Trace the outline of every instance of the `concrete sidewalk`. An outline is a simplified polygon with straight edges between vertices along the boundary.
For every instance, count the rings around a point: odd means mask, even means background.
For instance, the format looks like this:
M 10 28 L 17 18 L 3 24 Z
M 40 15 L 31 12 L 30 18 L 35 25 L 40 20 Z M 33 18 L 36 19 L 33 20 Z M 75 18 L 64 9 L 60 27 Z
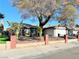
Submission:
M 70 40 L 68 44 L 65 44 L 62 40 L 61 42 L 63 43 L 58 42 L 60 43 L 56 42 L 49 42 L 51 43 L 47 45 L 41 44 L 40 46 L 40 44 L 29 46 L 19 47 L 15 49 L 6 49 L 2 51 L 0 51 L 0 59 L 19 59 L 23 57 L 27 57 L 27 59 L 32 58 L 36 58 L 34 57 L 38 56 L 42 54 L 45 54 L 52 51 L 53 52 L 55 53 L 56 51 L 65 49 L 72 48 L 79 47 L 79 42 L 76 41 L 78 40 Z

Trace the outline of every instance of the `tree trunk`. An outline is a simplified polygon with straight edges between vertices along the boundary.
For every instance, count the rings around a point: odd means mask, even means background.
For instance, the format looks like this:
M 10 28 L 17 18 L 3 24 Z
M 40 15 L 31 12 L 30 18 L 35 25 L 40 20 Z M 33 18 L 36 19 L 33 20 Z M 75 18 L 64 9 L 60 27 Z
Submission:
M 39 32 L 40 36 L 41 37 L 42 37 L 43 31 L 43 26 L 40 26 L 40 34 Z
M 39 25 L 40 31 L 39 32 L 39 36 L 42 37 L 43 33 L 43 26 L 47 24 L 47 23 L 50 19 L 52 15 L 49 15 L 44 22 L 42 22 L 43 20 L 43 16 L 45 15 L 40 15 L 39 17 L 38 15 Z

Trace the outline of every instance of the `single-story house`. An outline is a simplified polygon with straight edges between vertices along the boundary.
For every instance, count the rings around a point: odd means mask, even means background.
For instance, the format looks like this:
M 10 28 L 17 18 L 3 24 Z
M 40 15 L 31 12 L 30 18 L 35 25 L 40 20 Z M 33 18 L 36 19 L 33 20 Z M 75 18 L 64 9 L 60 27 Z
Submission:
M 73 31 L 73 34 L 77 35 L 79 31 L 79 28 L 74 28 L 76 29 L 73 29 L 72 33 Z
M 30 37 L 37 36 L 37 26 L 35 26 L 27 24 L 23 24 L 21 29 L 20 30 L 19 36 L 20 35 L 21 36 L 25 36 Z
M 63 36 L 67 34 L 69 35 L 72 34 L 77 35 L 78 33 L 78 28 L 75 28 L 75 29 L 71 31 L 70 29 L 70 31 L 65 28 L 66 27 L 60 26 L 54 26 L 50 27 L 44 28 L 43 32 L 44 30 L 44 34 L 48 34 L 49 36 L 56 37 Z
M 66 27 L 62 26 L 52 26 L 50 27 L 45 27 L 43 30 L 43 34 L 48 34 L 48 35 L 53 37 L 57 37 L 61 36 L 62 37 L 67 34 L 70 35 L 72 34 L 77 35 L 78 33 L 79 28 L 78 30 L 78 28 L 76 28 L 72 30 L 67 30 Z M 38 36 L 38 30 L 37 32 L 38 27 L 33 25 L 25 24 L 23 24 L 22 28 L 20 30 L 20 36 L 33 37 Z
M 66 33 L 67 32 L 65 27 L 58 27 L 52 26 L 54 27 L 50 27 L 44 28 L 44 34 L 48 34 L 48 35 L 53 37 L 64 36 Z

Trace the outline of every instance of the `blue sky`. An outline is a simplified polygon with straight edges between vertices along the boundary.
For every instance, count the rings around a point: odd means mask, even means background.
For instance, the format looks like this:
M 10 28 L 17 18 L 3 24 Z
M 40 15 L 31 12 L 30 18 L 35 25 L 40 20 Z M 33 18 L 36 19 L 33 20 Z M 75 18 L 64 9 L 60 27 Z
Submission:
M 8 28 L 9 27 L 6 21 L 10 21 L 13 22 L 11 21 L 16 22 L 20 22 L 22 20 L 20 16 L 20 14 L 16 8 L 11 6 L 11 5 L 10 1 L 12 0 L 0 0 L 0 12 L 4 14 L 5 16 L 4 20 L 4 24 L 5 28 Z M 37 22 L 33 21 L 34 18 L 30 18 L 25 20 L 24 19 L 24 23 L 31 24 L 38 24 L 38 20 Z M 55 21 L 49 22 L 53 25 L 56 25 L 58 23 Z M 76 23 L 79 24 L 79 20 L 77 18 Z M 78 11 L 78 13 L 79 13 L 79 12 Z
M 3 15 L 4 13 L 5 18 L 2 20 L 4 20 L 4 24 L 5 28 L 8 28 L 9 27 L 6 21 L 8 21 L 13 22 L 11 21 L 16 22 L 20 22 L 22 20 L 20 16 L 20 14 L 16 8 L 14 6 L 13 8 L 10 1 L 12 0 L 0 0 L 0 11 Z M 33 23 L 32 18 L 30 18 L 25 20 L 24 19 L 24 23 L 31 24 L 37 24 L 39 22 L 34 22 Z

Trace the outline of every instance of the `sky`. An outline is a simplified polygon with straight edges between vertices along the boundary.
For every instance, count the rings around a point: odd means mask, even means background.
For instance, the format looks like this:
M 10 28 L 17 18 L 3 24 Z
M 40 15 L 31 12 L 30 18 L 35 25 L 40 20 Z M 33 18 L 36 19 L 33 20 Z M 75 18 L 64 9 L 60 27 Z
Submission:
M 7 22 L 7 21 L 14 22 L 19 22 L 23 19 L 19 16 L 21 16 L 17 9 L 18 8 L 13 7 L 11 4 L 11 0 L 0 0 L 0 13 L 4 14 L 5 18 L 3 19 L 4 23 L 4 25 L 5 29 L 9 27 L 8 23 Z M 30 18 L 25 20 L 24 19 L 24 23 L 28 24 L 37 25 L 38 25 L 38 21 L 36 21 L 32 20 L 36 18 Z M 51 25 L 55 25 L 59 23 L 58 22 L 53 20 L 54 21 L 50 22 Z M 79 19 L 78 21 L 79 18 L 79 16 L 77 20 L 76 19 L 76 24 L 79 24 Z M 79 15 L 79 12 L 77 12 L 78 13 Z M 49 25 L 48 23 L 47 25 Z

